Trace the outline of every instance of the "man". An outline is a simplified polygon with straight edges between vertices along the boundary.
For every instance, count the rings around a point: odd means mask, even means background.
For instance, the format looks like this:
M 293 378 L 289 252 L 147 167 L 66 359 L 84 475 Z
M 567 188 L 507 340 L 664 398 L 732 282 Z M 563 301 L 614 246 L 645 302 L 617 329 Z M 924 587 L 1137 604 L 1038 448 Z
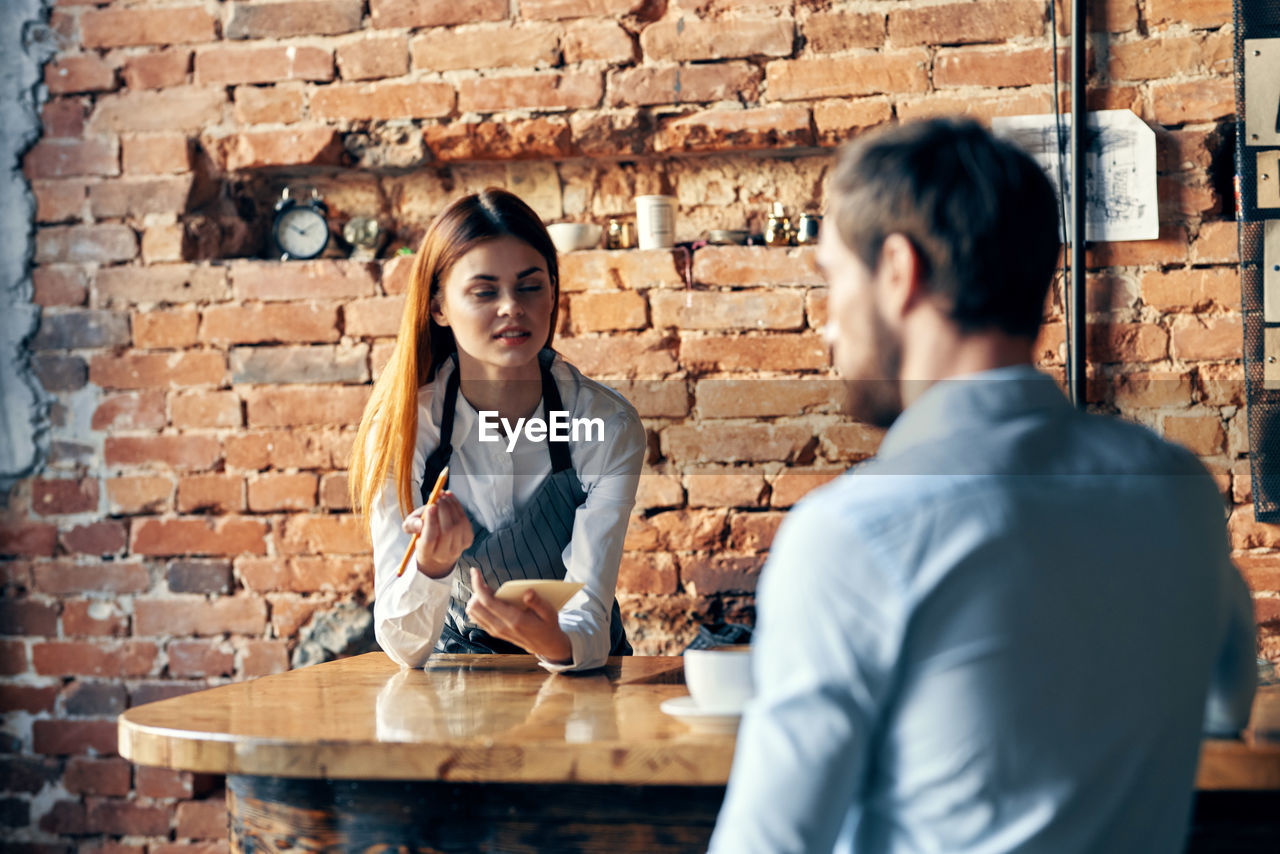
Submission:
M 761 580 L 754 650 L 757 694 L 744 713 L 731 780 L 711 846 L 712 852 L 1181 852 L 1203 728 L 1233 732 L 1246 723 L 1256 674 L 1249 594 L 1228 558 L 1221 500 L 1211 479 L 1191 455 L 1133 424 L 1080 412 L 1031 363 L 1033 343 L 1059 251 L 1056 205 L 1051 187 L 1031 158 L 969 121 L 935 120 L 889 128 L 840 152 L 817 256 L 830 287 L 828 337 L 837 370 L 849 380 L 852 416 L 888 427 L 878 457 L 804 499 L 782 525 Z

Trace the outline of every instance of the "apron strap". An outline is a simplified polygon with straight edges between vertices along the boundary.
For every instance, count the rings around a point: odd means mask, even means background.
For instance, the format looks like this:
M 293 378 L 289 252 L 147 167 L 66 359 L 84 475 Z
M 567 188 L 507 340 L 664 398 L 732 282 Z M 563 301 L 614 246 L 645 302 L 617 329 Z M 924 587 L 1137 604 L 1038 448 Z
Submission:
M 420 489 L 422 504 L 426 504 L 439 474 L 449 462 L 452 452 L 452 436 L 455 412 L 460 380 L 460 374 L 456 352 L 450 356 L 453 362 L 453 369 L 447 380 L 443 405 L 440 438 L 440 443 L 427 459 L 424 468 L 424 474 Z
M 560 411 L 564 409 L 558 387 L 551 373 L 550 366 L 556 353 L 547 347 L 539 352 L 539 362 L 542 379 L 542 391 L 545 417 L 550 421 L 552 411 Z M 567 442 L 553 442 L 548 439 L 547 444 L 551 459 L 553 473 L 573 468 Z

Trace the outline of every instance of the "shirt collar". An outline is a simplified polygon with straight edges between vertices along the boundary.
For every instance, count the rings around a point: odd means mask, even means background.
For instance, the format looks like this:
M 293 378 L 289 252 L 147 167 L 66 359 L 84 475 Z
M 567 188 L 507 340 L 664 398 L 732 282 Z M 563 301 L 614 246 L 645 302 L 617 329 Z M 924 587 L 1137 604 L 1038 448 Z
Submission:
M 1019 364 L 936 381 L 903 412 L 889 429 L 880 445 L 878 456 L 885 457 L 926 442 L 936 440 L 964 429 L 998 422 L 1037 411 L 1071 410 L 1071 405 L 1053 379 L 1030 364 Z

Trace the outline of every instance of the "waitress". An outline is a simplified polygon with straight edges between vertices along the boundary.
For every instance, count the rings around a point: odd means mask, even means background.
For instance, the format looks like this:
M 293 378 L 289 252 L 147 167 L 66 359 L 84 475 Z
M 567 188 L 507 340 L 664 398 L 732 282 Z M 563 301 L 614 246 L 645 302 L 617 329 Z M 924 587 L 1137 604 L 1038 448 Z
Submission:
M 587 377 L 551 349 L 560 299 L 556 251 L 539 217 L 515 195 L 493 188 L 456 200 L 431 224 L 416 256 L 395 348 L 373 389 L 355 441 L 350 476 L 353 506 L 365 512 L 370 522 L 375 570 L 375 635 L 382 649 L 403 666 L 420 667 L 432 653 L 532 653 L 551 671 L 601 667 L 609 655 L 630 654 L 614 595 L 622 548 L 646 446 L 644 431 L 635 408 L 613 390 Z M 556 579 L 585 584 L 558 614 L 530 591 L 518 605 L 496 600 L 492 591 L 508 579 Z M 533 419 L 587 419 L 574 440 L 558 441 L 534 431 L 480 430 L 482 412 L 487 424 Z M 431 507 L 427 496 L 443 467 L 449 467 L 448 488 Z M 407 570 L 397 578 L 397 570 L 415 534 L 420 534 Z

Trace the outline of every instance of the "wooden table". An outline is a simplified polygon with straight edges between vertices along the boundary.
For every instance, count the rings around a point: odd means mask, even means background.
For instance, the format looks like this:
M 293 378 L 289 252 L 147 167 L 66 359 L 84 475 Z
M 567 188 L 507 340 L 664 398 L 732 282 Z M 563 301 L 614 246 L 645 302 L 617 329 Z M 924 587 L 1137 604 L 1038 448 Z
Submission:
M 378 652 L 143 705 L 126 711 L 119 720 L 119 752 L 134 763 L 225 775 L 233 851 L 365 850 L 378 845 L 428 851 L 704 851 L 730 770 L 735 737 L 694 732 L 659 711 L 662 700 L 685 694 L 680 657 L 613 658 L 605 669 L 586 674 L 550 675 L 527 656 L 436 656 L 424 670 L 402 670 Z M 1203 790 L 1280 790 L 1280 743 L 1267 743 L 1262 733 L 1280 734 L 1280 688 L 1260 692 L 1253 729 L 1243 741 L 1205 741 L 1197 785 Z

